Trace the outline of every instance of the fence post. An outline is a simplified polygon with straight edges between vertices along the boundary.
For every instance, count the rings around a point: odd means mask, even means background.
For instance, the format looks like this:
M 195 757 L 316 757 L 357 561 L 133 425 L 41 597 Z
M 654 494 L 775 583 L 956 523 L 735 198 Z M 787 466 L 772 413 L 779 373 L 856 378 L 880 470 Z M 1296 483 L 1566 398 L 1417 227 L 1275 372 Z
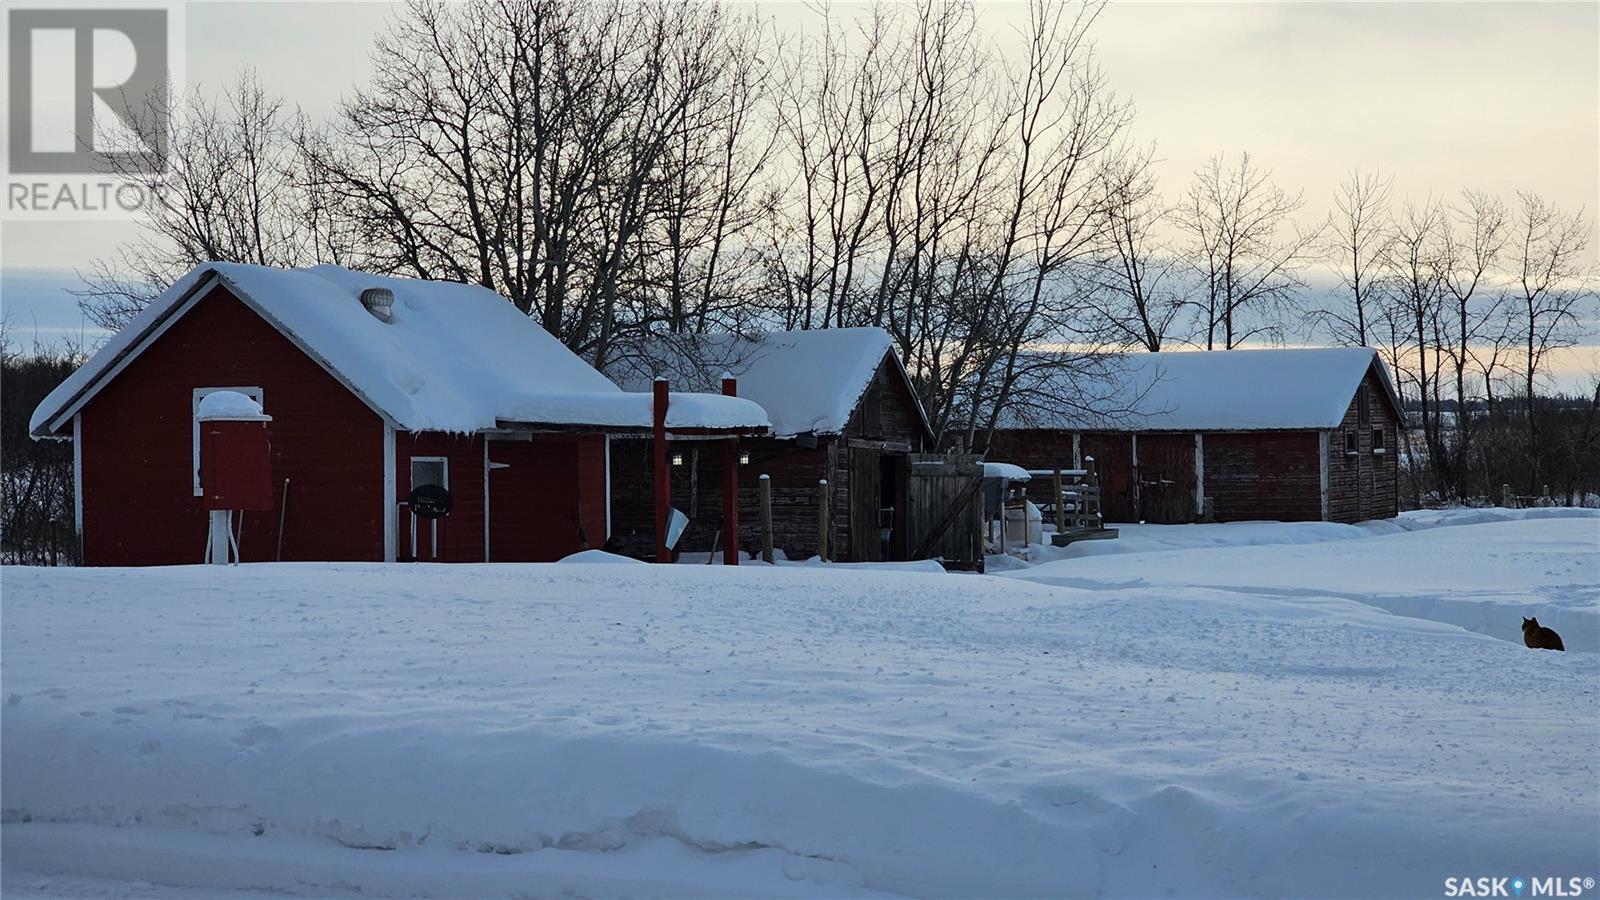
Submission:
M 827 479 L 820 479 L 819 484 L 819 557 L 823 562 L 831 561 L 829 544 L 830 528 L 829 505 L 829 483 Z
M 1054 468 L 1053 481 L 1053 489 L 1054 495 L 1056 527 L 1058 533 L 1063 533 L 1065 529 L 1065 518 L 1063 484 L 1062 471 L 1059 465 Z
M 769 564 L 774 563 L 774 545 L 772 523 L 771 494 L 771 484 L 770 475 L 764 473 L 759 476 L 758 485 L 759 511 L 762 540 L 762 552 L 763 560 Z
M 1507 483 L 1503 483 L 1502 488 L 1502 506 L 1506 508 L 1515 508 L 1514 498 L 1512 492 L 1511 486 Z

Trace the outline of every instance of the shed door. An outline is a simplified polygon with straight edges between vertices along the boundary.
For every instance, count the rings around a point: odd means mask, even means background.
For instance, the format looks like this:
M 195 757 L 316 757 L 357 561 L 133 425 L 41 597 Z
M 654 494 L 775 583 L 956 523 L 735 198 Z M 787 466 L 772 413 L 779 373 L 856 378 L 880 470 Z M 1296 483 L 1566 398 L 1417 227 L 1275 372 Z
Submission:
M 983 467 L 978 457 L 969 455 L 910 454 L 908 458 L 907 489 L 907 535 L 908 559 L 941 558 L 948 563 L 972 567 L 980 567 L 983 559 Z
M 544 562 L 557 560 L 583 548 L 579 515 L 578 447 L 574 440 L 537 436 L 532 440 L 491 440 L 488 444 L 489 463 L 489 560 L 497 562 Z
M 880 529 L 880 510 L 884 505 L 882 501 L 880 452 L 875 449 L 850 448 L 849 453 L 849 487 L 850 505 L 849 520 L 850 560 L 858 562 L 867 561 L 881 561 L 883 557 Z

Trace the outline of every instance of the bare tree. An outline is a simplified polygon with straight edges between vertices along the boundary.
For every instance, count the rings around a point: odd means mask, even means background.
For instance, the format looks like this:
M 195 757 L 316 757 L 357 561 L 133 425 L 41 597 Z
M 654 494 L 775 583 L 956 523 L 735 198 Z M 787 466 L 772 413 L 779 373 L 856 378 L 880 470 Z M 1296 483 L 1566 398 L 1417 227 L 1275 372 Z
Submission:
M 1586 257 L 1590 228 L 1583 210 L 1567 214 L 1532 192 L 1518 192 L 1519 206 L 1514 229 L 1512 256 L 1517 332 L 1523 353 L 1521 376 L 1527 423 L 1527 451 L 1532 463 L 1529 492 L 1537 492 L 1541 483 L 1541 453 L 1536 386 L 1546 370 L 1551 352 L 1573 345 L 1581 306 L 1594 297 L 1595 269 Z
M 108 329 L 118 329 L 188 268 L 209 260 L 291 267 L 329 260 L 338 242 L 329 236 L 313 237 L 313 226 L 327 211 L 318 197 L 307 192 L 292 137 L 296 121 L 287 116 L 283 99 L 268 94 L 252 71 L 246 70 L 216 99 L 196 90 L 172 118 L 166 172 L 149 172 L 134 154 L 108 157 L 112 177 L 140 187 L 148 197 L 160 199 L 142 208 L 145 235 L 112 260 L 98 260 L 81 276 L 80 305 L 91 322 Z M 139 115 L 166 116 L 168 110 L 153 105 Z
M 1081 269 L 1082 295 L 1092 317 L 1084 332 L 1104 335 L 1110 343 L 1160 352 L 1183 309 L 1177 271 L 1180 257 L 1162 238 L 1161 231 L 1168 224 L 1171 212 L 1158 194 L 1148 168 L 1149 156 L 1140 155 L 1108 168 L 1101 177 L 1104 205 L 1100 247 Z
M 1495 284 L 1496 270 L 1506 246 L 1509 222 L 1504 204 L 1490 195 L 1470 190 L 1463 192 L 1459 202 L 1448 209 L 1441 231 L 1440 264 L 1443 290 L 1441 315 L 1435 337 L 1444 362 L 1452 368 L 1455 408 L 1454 428 L 1446 429 L 1448 453 L 1436 468 L 1442 480 L 1440 488 L 1447 495 L 1461 496 L 1478 421 L 1472 410 L 1473 403 L 1488 396 L 1478 393 L 1467 375 L 1474 363 L 1492 373 L 1508 320 L 1505 315 L 1506 293 L 1501 285 Z
M 1441 415 L 1438 400 L 1439 372 L 1436 335 L 1444 295 L 1443 234 L 1447 226 L 1448 211 L 1440 201 L 1431 198 L 1419 203 L 1407 200 L 1395 221 L 1386 264 L 1395 287 L 1389 296 L 1392 326 L 1400 341 L 1391 361 L 1404 396 L 1408 385 L 1418 403 L 1428 467 L 1435 472 L 1443 457 Z
M 1270 171 L 1255 168 L 1247 152 L 1235 166 L 1227 166 L 1223 157 L 1215 157 L 1197 173 L 1178 212 L 1178 222 L 1190 237 L 1189 259 L 1199 281 L 1198 296 L 1190 301 L 1196 311 L 1207 350 L 1216 349 L 1219 336 L 1225 350 L 1256 337 L 1281 338 L 1287 318 L 1295 312 L 1302 287 L 1299 271 L 1309 260 L 1322 228 L 1301 229 L 1289 220 L 1303 205 L 1302 195 L 1292 195 L 1270 181 Z
M 1371 336 L 1369 329 L 1385 290 L 1384 263 L 1392 239 L 1390 215 L 1391 179 L 1355 169 L 1336 188 L 1334 208 L 1325 242 L 1326 253 L 1344 292 L 1343 300 L 1321 311 L 1319 316 L 1329 328 L 1334 342 L 1353 346 L 1370 346 Z

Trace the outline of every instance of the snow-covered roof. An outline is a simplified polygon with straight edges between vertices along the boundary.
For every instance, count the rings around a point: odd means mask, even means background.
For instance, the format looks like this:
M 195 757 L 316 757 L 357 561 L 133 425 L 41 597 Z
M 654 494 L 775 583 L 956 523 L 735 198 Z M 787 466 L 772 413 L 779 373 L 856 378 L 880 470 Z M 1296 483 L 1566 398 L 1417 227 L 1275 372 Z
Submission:
M 1401 414 L 1399 401 L 1385 367 L 1371 348 L 1310 348 L 1296 349 L 1167 352 L 1124 355 L 1090 373 L 1049 373 L 1029 391 L 1039 399 L 1002 416 L 1000 427 L 1128 431 L 1319 430 L 1338 427 L 1365 375 L 1375 366 L 1397 416 Z M 1069 400 L 1058 407 L 1051 404 L 1052 394 Z
M 456 283 L 368 275 L 334 266 L 282 269 L 227 263 L 209 263 L 196 267 L 155 300 L 39 405 L 29 425 L 35 436 L 55 432 L 123 360 L 140 351 L 161 328 L 219 281 L 400 430 L 476 432 L 509 423 L 637 429 L 652 425 L 652 400 L 648 393 L 625 393 L 502 297 L 482 287 Z M 669 398 L 668 428 L 757 429 L 768 424 L 765 412 L 751 401 L 717 396 L 676 394 Z M 395 295 L 389 322 L 381 321 L 359 302 L 362 290 L 374 287 L 389 288 Z
M 749 337 L 731 334 L 656 336 L 608 365 L 608 373 L 627 390 L 644 390 L 655 377 L 666 377 L 672 385 L 705 391 L 717 390 L 724 372 L 737 379 L 738 396 L 757 402 L 766 411 L 775 437 L 790 437 L 805 433 L 840 434 L 886 356 L 898 362 L 889 333 L 879 328 L 863 327 L 765 333 Z

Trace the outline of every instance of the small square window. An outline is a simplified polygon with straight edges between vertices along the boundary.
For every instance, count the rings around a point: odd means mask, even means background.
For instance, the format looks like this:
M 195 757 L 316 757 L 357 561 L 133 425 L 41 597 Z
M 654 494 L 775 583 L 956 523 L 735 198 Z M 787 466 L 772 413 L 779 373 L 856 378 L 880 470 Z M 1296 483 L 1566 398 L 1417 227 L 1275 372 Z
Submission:
M 411 487 L 414 491 L 418 487 L 426 485 L 436 485 L 440 487 L 448 488 L 447 459 L 440 457 L 413 457 L 411 461 Z
M 1374 428 L 1372 431 L 1372 452 L 1376 455 L 1386 453 L 1385 436 L 1383 428 Z
M 1346 455 L 1353 455 L 1359 453 L 1359 433 L 1354 430 L 1347 430 L 1344 434 L 1344 451 Z

